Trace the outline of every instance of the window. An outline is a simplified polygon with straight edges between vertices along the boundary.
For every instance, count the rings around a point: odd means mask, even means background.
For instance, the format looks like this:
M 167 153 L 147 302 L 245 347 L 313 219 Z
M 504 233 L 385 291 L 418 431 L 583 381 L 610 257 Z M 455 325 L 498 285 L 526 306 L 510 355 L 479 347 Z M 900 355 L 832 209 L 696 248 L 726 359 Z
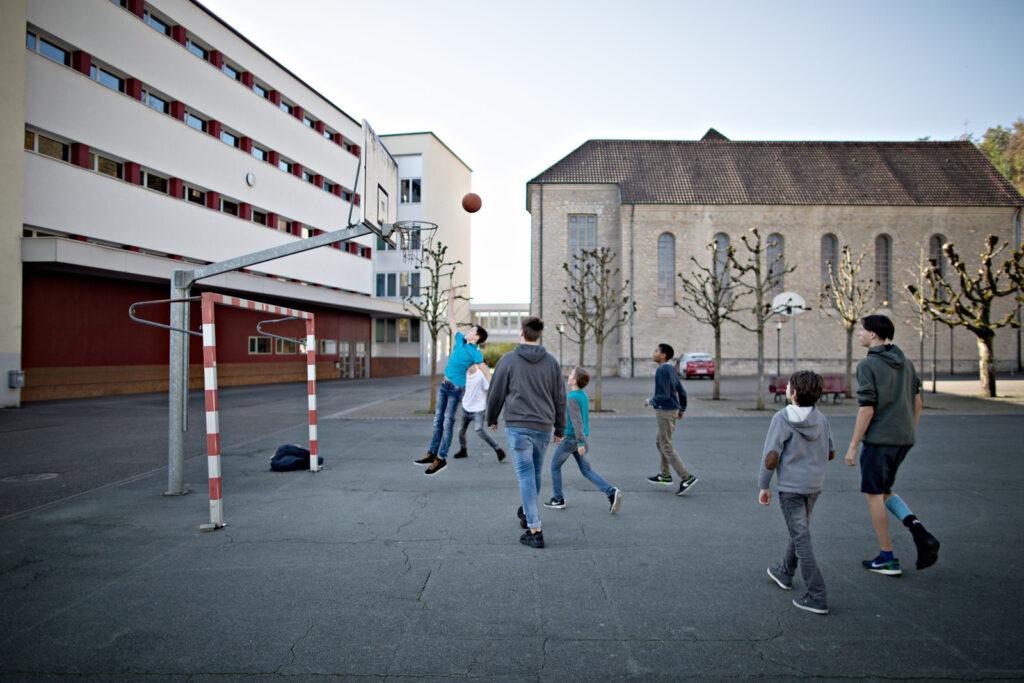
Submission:
M 257 146 L 253 145 L 252 150 L 252 155 L 257 159 L 263 161 L 267 161 L 268 155 L 268 151 Z
M 889 306 L 892 296 L 891 248 L 891 239 L 888 235 L 880 234 L 875 238 L 875 278 L 878 284 L 878 300 L 880 305 L 884 307 Z
M 98 155 L 96 170 L 101 173 L 118 178 L 123 178 L 123 165 L 116 161 Z
M 411 342 L 418 343 L 420 340 L 420 320 L 415 318 L 410 319 L 409 334 L 409 341 Z
M 196 116 L 189 111 L 186 115 L 186 124 L 197 130 L 204 132 L 206 131 L 207 123 L 206 121 Z
M 376 276 L 376 296 L 381 297 L 397 297 L 397 273 L 378 273 Z M 418 289 L 419 283 L 417 278 L 416 286 Z
M 658 305 L 664 307 L 674 306 L 675 302 L 675 239 L 673 235 L 668 233 L 664 233 L 658 237 Z M 507 316 L 503 321 L 503 327 L 507 327 Z
M 281 339 L 275 339 L 275 353 L 279 354 L 288 355 L 299 353 L 299 346 L 295 342 Z
M 146 92 L 143 98 L 146 104 L 150 107 L 162 113 L 167 114 L 169 111 L 169 103 L 163 99 L 155 95 L 151 92 Z
M 829 289 L 832 275 L 835 273 L 838 265 L 837 254 L 838 256 L 838 242 L 836 236 L 830 233 L 823 236 L 820 241 L 820 269 L 821 291 L 828 294 L 828 301 L 830 305 L 835 306 L 835 293 Z
M 252 213 L 252 221 L 259 224 L 263 225 L 267 225 L 267 214 L 264 212 L 253 210 Z
M 405 272 L 400 274 L 400 286 L 399 293 L 403 298 L 409 296 L 416 297 L 420 296 L 420 272 L 413 272 L 411 273 Z
M 929 260 L 934 260 L 939 275 L 944 277 L 946 269 L 946 259 L 942 249 L 947 239 L 942 234 L 935 234 L 929 240 Z
M 221 141 L 233 147 L 240 147 L 239 138 L 233 134 L 222 129 L 220 136 Z
M 205 60 L 209 59 L 208 58 L 208 51 L 201 46 L 195 43 L 193 40 L 189 39 L 186 43 L 186 46 L 188 50 L 197 56 Z
M 596 246 L 596 216 L 592 215 L 569 215 L 569 256 L 579 255 L 582 250 L 593 250 Z
M 382 237 L 378 235 L 377 238 L 377 251 L 381 252 L 394 249 L 396 247 L 391 247 Z M 383 296 L 382 294 L 377 296 Z
M 268 94 L 266 89 L 259 84 L 254 82 L 253 87 L 253 91 L 261 97 L 266 98 Z
M 166 194 L 168 190 L 168 180 L 164 178 L 147 171 L 144 175 L 144 184 L 147 188 L 161 192 Z
M 302 175 L 302 179 L 307 182 L 312 183 L 314 182 L 314 174 L 308 171 L 303 170 Z
M 767 236 L 766 249 L 766 265 L 768 269 L 768 294 L 774 296 L 784 291 L 784 272 L 785 268 L 784 241 L 783 237 L 776 232 Z
M 238 216 L 239 212 L 239 208 L 238 203 L 222 199 L 221 202 L 221 211 L 231 215 Z
M 313 128 L 314 126 L 314 121 L 305 115 L 303 118 L 303 123 L 308 127 Z
M 225 62 L 221 67 L 222 72 L 229 76 L 231 78 L 235 80 L 240 80 L 240 73 L 235 69 L 230 66 Z
M 143 21 L 162 34 L 169 36 L 171 32 L 170 28 L 168 24 L 152 15 L 150 11 L 145 11 L 143 15 Z
M 71 66 L 70 56 L 70 52 L 50 42 L 43 38 L 39 38 L 39 52 L 40 54 L 66 66 Z
M 37 139 L 37 151 L 42 154 L 64 161 L 69 161 L 69 145 L 38 134 Z
M 421 203 L 421 178 L 401 179 L 401 203 Z
M 323 136 L 328 139 L 332 139 L 334 134 L 329 131 L 329 130 L 325 128 L 323 132 Z
M 386 321 L 383 319 L 377 319 L 374 321 L 375 333 L 374 338 L 377 343 L 385 343 L 386 327 Z
M 326 180 L 324 180 L 322 184 L 322 189 L 328 192 L 333 193 L 334 188 L 334 184 Z
M 37 46 L 36 40 L 37 40 L 35 35 L 31 33 L 26 33 L 26 47 L 34 51 L 37 49 L 36 44 Z
M 352 199 L 352 193 L 348 191 L 342 189 L 341 198 L 346 201 L 351 201 Z
M 284 159 L 278 161 L 278 168 L 286 172 L 290 173 L 292 169 L 292 164 Z
M 249 355 L 262 354 L 271 354 L 271 338 L 267 337 L 256 337 L 252 336 L 248 338 Z
M 206 200 L 206 192 L 192 187 L 187 187 L 185 194 L 187 201 L 205 206 Z
M 98 70 L 97 81 L 104 85 L 120 92 L 123 92 L 124 88 L 124 80 L 117 76 L 101 68 Z
M 278 225 L 278 230 L 283 232 L 290 233 L 291 231 L 291 222 L 283 218 L 279 218 Z
M 25 142 L 24 146 L 26 150 L 35 150 L 35 136 L 34 132 L 26 130 L 25 133 Z
M 281 110 L 288 114 L 293 114 L 293 109 L 292 105 L 291 105 L 286 102 L 282 100 L 279 106 Z

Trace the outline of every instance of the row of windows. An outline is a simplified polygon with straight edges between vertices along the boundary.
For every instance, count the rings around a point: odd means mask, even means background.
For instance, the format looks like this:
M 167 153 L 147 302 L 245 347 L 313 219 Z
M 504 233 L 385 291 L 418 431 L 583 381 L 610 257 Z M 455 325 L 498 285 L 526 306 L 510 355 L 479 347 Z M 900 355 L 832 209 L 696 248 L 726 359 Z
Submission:
M 269 337 L 255 336 L 248 337 L 248 353 L 251 355 L 268 355 L 274 353 L 280 355 L 293 355 L 306 353 L 306 345 L 293 342 L 281 339 L 273 339 Z M 322 345 L 325 340 L 321 340 L 321 347 Z
M 257 159 L 270 164 L 344 200 L 359 203 L 358 196 L 351 191 L 294 161 L 288 159 L 237 132 L 224 127 L 220 122 L 213 120 L 169 97 L 155 91 L 105 65 L 95 64 L 90 56 L 59 46 L 53 40 L 29 31 L 26 35 L 26 47 L 64 65 L 88 74 L 94 80 L 115 90 L 129 95 L 157 111 L 182 121 L 195 130 L 217 137 L 224 143 L 250 154 Z
M 24 148 L 28 150 L 142 186 L 154 191 L 166 194 L 274 229 L 303 238 L 318 235 L 325 232 L 290 219 L 185 182 L 181 179 L 168 177 L 130 162 L 115 159 L 93 151 L 85 145 L 60 140 L 26 128 Z M 353 242 L 343 242 L 332 245 L 340 250 L 366 258 L 371 258 L 373 249 Z
M 325 138 L 336 142 L 346 150 L 358 156 L 360 148 L 349 141 L 344 140 L 342 135 L 327 128 L 325 123 L 312 117 L 299 106 L 290 102 L 281 96 L 279 92 L 259 81 L 249 72 L 225 59 L 222 53 L 199 42 L 181 26 L 173 24 L 170 20 L 145 7 L 142 3 L 131 3 L 127 0 L 111 0 L 116 4 L 130 11 L 155 30 L 182 45 L 193 54 L 216 67 L 227 76 L 249 88 L 258 95 L 276 106 Z
M 381 236 L 377 236 L 377 250 L 381 251 L 396 250 L 394 249 L 419 251 L 421 247 L 420 231 L 410 231 L 404 232 L 397 238 L 397 247 L 393 247 L 386 242 Z M 394 238 L 395 233 L 391 234 Z
M 375 341 L 379 343 L 418 343 L 420 339 L 420 319 L 399 318 L 401 319 L 375 319 Z
M 420 272 L 402 272 L 398 273 L 376 273 L 376 290 L 375 295 L 382 298 L 387 297 L 417 297 L 421 296 L 420 285 Z
M 473 313 L 472 319 L 474 324 L 482 327 L 489 331 L 506 330 L 511 330 L 516 331 L 521 328 L 523 320 L 530 315 L 528 312 L 520 311 L 479 311 Z

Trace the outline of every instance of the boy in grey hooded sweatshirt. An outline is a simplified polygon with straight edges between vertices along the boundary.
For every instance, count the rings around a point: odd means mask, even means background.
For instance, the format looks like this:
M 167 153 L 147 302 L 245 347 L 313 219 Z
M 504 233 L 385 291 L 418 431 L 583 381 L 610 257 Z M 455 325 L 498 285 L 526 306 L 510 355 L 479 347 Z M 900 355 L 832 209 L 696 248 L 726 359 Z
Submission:
M 769 506 L 771 496 L 769 486 L 772 474 L 776 473 L 780 505 L 785 519 L 790 539 L 780 565 L 766 571 L 782 590 L 791 590 L 793 577 L 799 563 L 807 591 L 804 596 L 793 600 L 793 605 L 816 614 L 828 614 L 825 584 L 815 560 L 809 532 L 809 519 L 823 486 L 826 466 L 835 454 L 829 423 L 823 414 L 814 407 L 823 390 L 823 378 L 814 372 L 803 370 L 790 375 L 786 394 L 792 404 L 774 414 L 766 437 L 759 476 L 759 503 Z

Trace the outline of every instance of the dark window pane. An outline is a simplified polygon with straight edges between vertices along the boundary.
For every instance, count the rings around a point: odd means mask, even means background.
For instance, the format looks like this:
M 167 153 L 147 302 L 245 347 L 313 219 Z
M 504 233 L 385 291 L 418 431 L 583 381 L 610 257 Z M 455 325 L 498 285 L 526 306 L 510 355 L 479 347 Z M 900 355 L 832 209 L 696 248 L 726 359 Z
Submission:
M 381 297 L 385 296 L 385 282 L 386 284 L 385 274 L 379 272 L 376 276 L 376 296 Z M 379 324 L 383 321 L 379 320 L 378 319 L 377 323 Z M 382 339 L 378 339 L 378 341 L 383 341 Z
M 169 106 L 167 102 L 151 93 L 147 93 L 146 104 L 152 108 L 162 113 L 168 113 L 169 109 Z
M 259 211 L 252 211 L 252 218 L 253 222 L 264 225 L 266 225 L 267 221 L 267 214 Z
M 42 154 L 65 161 L 69 161 L 68 145 L 58 141 L 39 135 L 38 138 L 37 151 Z
M 167 193 L 168 183 L 167 179 L 148 173 L 146 175 L 146 186 L 151 189 L 164 193 Z
M 206 128 L 206 121 L 199 118 L 190 113 L 188 113 L 186 118 L 187 124 L 197 130 L 205 132 Z
M 35 142 L 35 135 L 33 132 L 25 130 L 25 149 L 30 150 L 34 150 Z
M 188 201 L 198 204 L 205 205 L 206 201 L 206 193 L 200 190 L 193 188 L 187 188 L 186 193 L 186 197 Z
M 239 211 L 238 204 L 234 202 L 231 202 L 226 200 L 222 200 L 222 212 L 232 215 L 237 216 Z
M 118 178 L 122 178 L 122 164 L 110 159 L 99 156 L 97 170 L 102 173 Z
M 124 84 L 122 79 L 102 69 L 99 70 L 97 81 L 109 87 L 118 91 L 123 91 L 124 87 Z
M 170 29 L 168 25 L 155 17 L 150 12 L 145 12 L 144 21 L 156 30 L 166 35 L 170 35 Z
M 40 54 L 60 63 L 65 65 L 70 66 L 70 53 L 67 51 L 51 43 L 45 39 L 39 38 L 39 50 Z

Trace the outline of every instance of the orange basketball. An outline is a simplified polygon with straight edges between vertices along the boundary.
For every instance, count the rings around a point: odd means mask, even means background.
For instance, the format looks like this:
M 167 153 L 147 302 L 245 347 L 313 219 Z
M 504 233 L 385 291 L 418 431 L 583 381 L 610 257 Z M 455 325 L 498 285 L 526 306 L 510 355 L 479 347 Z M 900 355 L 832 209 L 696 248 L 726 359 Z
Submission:
M 462 206 L 465 211 L 469 213 L 475 213 L 480 210 L 482 203 L 480 196 L 474 193 L 467 193 L 462 199 Z

